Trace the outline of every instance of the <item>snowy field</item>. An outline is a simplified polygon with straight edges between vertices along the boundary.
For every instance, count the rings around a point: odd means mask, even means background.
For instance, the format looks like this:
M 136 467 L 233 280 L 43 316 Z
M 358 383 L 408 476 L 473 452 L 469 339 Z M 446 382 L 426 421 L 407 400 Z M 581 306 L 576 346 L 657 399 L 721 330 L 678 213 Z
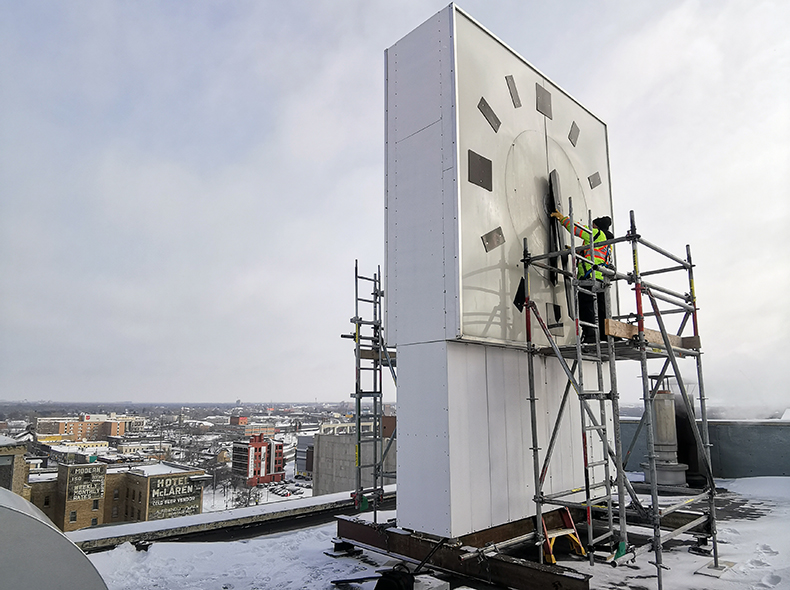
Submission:
M 229 480 L 214 487 L 210 482 L 203 490 L 202 513 L 223 511 L 246 506 L 251 506 L 301 498 L 312 497 L 312 483 L 305 480 L 296 480 L 294 474 L 294 461 L 290 461 L 285 464 L 285 482 L 274 483 L 251 489 L 245 488 L 234 488 Z
M 358 576 L 382 566 L 388 558 L 367 551 L 363 559 L 327 557 L 323 552 L 331 549 L 336 526 L 330 524 L 241 541 L 218 543 L 154 543 L 147 552 L 137 551 L 128 543 L 113 550 L 88 556 L 105 579 L 110 590 L 155 589 L 183 590 L 329 589 L 333 579 Z M 790 519 L 790 477 L 718 480 L 718 487 L 728 490 L 720 497 L 743 505 L 735 517 L 719 520 L 719 554 L 722 561 L 735 564 L 718 578 L 696 574 L 711 562 L 711 558 L 690 553 L 686 544 L 664 552 L 664 588 L 674 590 L 790 589 L 790 537 L 783 528 Z M 636 563 L 615 568 L 601 564 L 591 567 L 585 562 L 573 561 L 562 564 L 592 575 L 591 589 L 656 589 L 655 568 L 650 564 L 651 554 L 639 557 Z M 362 589 L 372 589 L 375 583 L 370 582 L 356 586 Z

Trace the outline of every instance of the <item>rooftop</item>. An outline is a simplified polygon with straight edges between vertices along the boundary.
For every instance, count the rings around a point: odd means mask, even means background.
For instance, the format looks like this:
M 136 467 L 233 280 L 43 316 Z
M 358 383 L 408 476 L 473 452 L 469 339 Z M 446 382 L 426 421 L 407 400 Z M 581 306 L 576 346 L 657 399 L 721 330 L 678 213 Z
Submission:
M 233 542 L 175 543 L 155 543 L 146 551 L 136 551 L 129 542 L 107 552 L 89 554 L 90 559 L 104 578 L 110 590 L 163 587 L 173 590 L 216 587 L 243 589 L 274 587 L 285 589 L 310 588 L 331 589 L 331 580 L 360 577 L 381 568 L 388 560 L 387 556 L 367 552 L 360 558 L 332 558 L 323 553 L 331 549 L 337 526 L 333 523 Z M 688 552 L 693 542 L 679 542 L 664 551 L 664 587 L 676 590 L 706 589 L 711 590 L 733 590 L 747 588 L 787 588 L 790 583 L 790 537 L 784 532 L 784 523 L 790 516 L 790 477 L 761 477 L 718 481 L 722 507 L 719 522 L 719 551 L 721 563 L 728 562 L 732 565 L 718 578 L 700 574 L 711 561 L 711 557 Z M 648 554 L 617 569 L 600 563 L 592 567 L 585 561 L 565 561 L 560 564 L 593 575 L 590 588 L 656 588 L 655 569 Z M 366 582 L 352 586 L 360 590 L 372 590 L 376 582 Z
M 0 446 L 14 446 L 25 445 L 26 443 L 10 437 L 4 435 L 0 435 Z
M 202 471 L 197 468 L 183 466 L 171 463 L 159 462 L 161 463 L 157 463 L 135 466 L 132 470 L 132 472 L 143 472 L 141 473 L 146 476 L 165 475 L 198 471 Z

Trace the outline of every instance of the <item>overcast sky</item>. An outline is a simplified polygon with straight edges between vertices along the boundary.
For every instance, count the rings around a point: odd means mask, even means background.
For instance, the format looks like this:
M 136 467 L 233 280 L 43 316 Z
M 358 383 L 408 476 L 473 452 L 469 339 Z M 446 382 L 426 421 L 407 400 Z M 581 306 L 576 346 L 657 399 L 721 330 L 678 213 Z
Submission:
M 352 343 L 339 337 L 352 329 L 354 260 L 369 275 L 384 261 L 384 50 L 445 6 L 447 1 L 336 0 L 320 2 L 0 2 L 0 400 L 262 401 L 346 400 L 354 387 Z M 628 211 L 634 208 L 642 235 L 681 255 L 689 243 L 694 257 L 708 395 L 716 401 L 790 404 L 787 380 L 790 291 L 787 229 L 790 223 L 790 4 L 783 1 L 670 1 L 546 2 L 469 0 L 458 5 L 608 124 L 616 234 L 626 231 Z M 636 380 L 625 380 L 620 388 L 636 400 Z

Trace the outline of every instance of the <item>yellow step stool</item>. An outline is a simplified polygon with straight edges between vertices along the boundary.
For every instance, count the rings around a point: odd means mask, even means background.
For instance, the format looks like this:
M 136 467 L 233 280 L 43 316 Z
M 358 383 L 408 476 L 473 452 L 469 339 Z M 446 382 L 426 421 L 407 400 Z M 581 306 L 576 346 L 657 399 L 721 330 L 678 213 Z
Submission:
M 543 519 L 544 547 L 544 557 L 547 562 L 553 564 L 557 563 L 554 554 L 554 545 L 557 539 L 561 537 L 567 537 L 573 549 L 578 555 L 585 556 L 586 552 L 579 538 L 575 525 L 568 509 L 564 508 L 547 515 Z M 547 517 L 550 517 L 550 524 L 553 528 L 547 528 Z

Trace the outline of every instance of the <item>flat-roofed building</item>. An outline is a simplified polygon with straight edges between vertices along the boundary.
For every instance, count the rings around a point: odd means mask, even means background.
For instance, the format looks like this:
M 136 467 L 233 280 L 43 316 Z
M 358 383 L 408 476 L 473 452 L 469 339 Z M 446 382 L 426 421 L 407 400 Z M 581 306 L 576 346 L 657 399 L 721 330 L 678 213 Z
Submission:
M 5 488 L 29 500 L 29 490 L 26 490 L 27 470 L 28 468 L 25 459 L 25 454 L 27 451 L 27 443 L 15 439 L 11 437 L 0 435 L 0 487 Z
M 57 469 L 49 469 L 31 473 L 29 477 L 30 501 L 45 513 L 57 527 L 65 532 L 103 524 L 153 520 L 202 513 L 202 482 L 206 477 L 203 470 L 166 462 L 142 465 L 117 465 L 109 466 L 104 463 L 80 464 L 60 464 Z
M 262 435 L 252 435 L 248 441 L 238 441 L 233 443 L 232 472 L 236 475 L 242 477 L 248 486 L 281 481 L 285 479 L 283 449 L 283 443 L 266 438 Z
M 64 439 L 75 440 L 102 440 L 109 436 L 123 436 L 124 432 L 142 430 L 145 424 L 145 418 L 138 416 L 128 416 L 111 414 L 81 414 L 76 417 L 38 417 L 36 424 L 36 432 L 43 435 L 61 435 Z
M 313 472 L 314 446 L 314 436 L 310 435 L 298 436 L 295 458 L 295 475 L 307 478 L 312 478 Z

